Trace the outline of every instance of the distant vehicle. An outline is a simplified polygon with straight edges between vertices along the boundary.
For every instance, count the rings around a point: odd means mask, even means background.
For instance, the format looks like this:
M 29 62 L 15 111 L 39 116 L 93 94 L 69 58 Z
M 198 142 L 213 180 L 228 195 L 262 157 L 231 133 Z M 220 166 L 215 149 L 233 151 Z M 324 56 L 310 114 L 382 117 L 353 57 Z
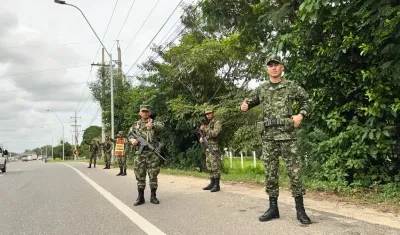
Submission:
M 22 157 L 21 161 L 22 159 L 23 163 L 24 161 L 28 161 L 28 157 Z
M 30 156 L 32 157 L 32 160 L 37 160 L 38 159 L 37 155 Z
M 8 151 L 7 150 L 3 150 L 2 146 L 1 148 L 0 146 L 0 168 L 1 172 L 6 172 L 6 167 L 8 155 Z
M 38 160 L 43 160 L 43 156 L 40 155 L 37 159 Z
M 27 156 L 27 160 L 30 161 L 34 160 L 33 159 L 32 156 Z

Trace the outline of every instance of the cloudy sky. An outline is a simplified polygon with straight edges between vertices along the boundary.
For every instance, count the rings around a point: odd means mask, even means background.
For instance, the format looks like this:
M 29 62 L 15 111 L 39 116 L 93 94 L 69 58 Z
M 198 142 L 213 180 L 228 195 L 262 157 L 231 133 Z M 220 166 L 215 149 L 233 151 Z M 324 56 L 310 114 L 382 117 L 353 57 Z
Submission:
M 2 111 L 0 118 L 0 142 L 10 151 L 19 153 L 36 147 L 58 142 L 62 136 L 62 124 L 65 128 L 64 133 L 67 142 L 72 142 L 72 128 L 74 112 L 78 112 L 80 129 L 79 142 L 81 139 L 83 130 L 91 125 L 101 125 L 99 105 L 94 103 L 86 83 L 95 77 L 96 66 L 91 72 L 91 63 L 101 63 L 101 52 L 97 54 L 100 44 L 79 11 L 69 6 L 55 4 L 53 0 L 3 0 L 0 9 L 0 81 L 2 89 L 0 93 L 0 107 Z M 79 6 L 85 14 L 101 39 L 105 33 L 104 42 L 108 50 L 112 48 L 113 59 L 117 59 L 115 40 L 119 40 L 121 45 L 123 70 L 133 75 L 138 71 L 136 66 L 129 70 L 181 0 L 104 0 L 88 1 L 70 0 L 66 2 Z M 180 24 L 175 24 L 182 13 L 179 7 L 155 39 L 155 43 L 166 40 Z M 152 52 L 148 49 L 138 61 L 138 65 L 145 60 Z M 146 19 L 153 8 L 155 9 L 139 32 L 139 28 Z M 107 26 L 115 6 L 116 6 L 110 25 L 106 33 Z M 133 7 L 127 19 L 126 17 L 133 2 Z M 126 18 L 126 24 L 120 30 Z M 192 2 L 192 0 L 186 0 L 182 2 Z M 57 118 L 55 111 L 62 123 Z M 55 112 L 46 112 L 50 110 Z

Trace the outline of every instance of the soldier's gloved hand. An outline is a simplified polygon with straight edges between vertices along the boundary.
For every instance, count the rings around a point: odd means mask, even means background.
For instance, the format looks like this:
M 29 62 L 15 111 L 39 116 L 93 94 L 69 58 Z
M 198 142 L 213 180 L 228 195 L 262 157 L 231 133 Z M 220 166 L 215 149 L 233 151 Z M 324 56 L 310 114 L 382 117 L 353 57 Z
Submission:
M 248 111 L 248 105 L 247 101 L 248 103 L 248 98 L 245 98 L 242 104 L 241 105 L 241 111 L 245 112 Z
M 205 142 L 204 141 L 203 138 L 200 138 L 199 141 L 201 143 Z
M 299 127 L 303 119 L 303 116 L 300 114 L 296 115 L 295 115 L 291 117 L 294 121 L 294 127 L 297 128 Z
M 131 142 L 133 146 L 136 146 L 138 143 L 139 142 L 135 139 L 131 139 Z
M 206 127 L 207 126 L 203 124 L 200 126 L 200 130 L 203 131 L 204 131 Z

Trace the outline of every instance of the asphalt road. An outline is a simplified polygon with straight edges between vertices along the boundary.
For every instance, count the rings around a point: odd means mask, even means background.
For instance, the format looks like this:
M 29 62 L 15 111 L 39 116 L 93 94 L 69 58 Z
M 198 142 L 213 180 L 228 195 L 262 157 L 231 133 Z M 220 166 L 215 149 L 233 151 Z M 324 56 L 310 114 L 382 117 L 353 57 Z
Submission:
M 47 163 L 35 162 L 13 162 L 8 165 L 8 171 L 0 174 L 0 234 L 55 234 L 59 235 L 68 234 L 172 234 L 192 235 L 209 234 L 292 234 L 299 235 L 318 234 L 375 235 L 380 234 L 391 235 L 400 235 L 400 229 L 385 226 L 349 218 L 332 213 L 306 209 L 314 224 L 307 226 L 300 225 L 296 219 L 293 206 L 283 203 L 279 204 L 281 219 L 261 223 L 257 217 L 265 211 L 267 204 L 266 200 L 262 198 L 224 191 L 213 193 L 201 190 L 198 184 L 176 180 L 172 177 L 161 176 L 158 197 L 162 204 L 154 205 L 149 202 L 149 187 L 145 191 L 146 204 L 135 208 L 133 204 L 137 196 L 136 183 L 131 170 L 126 177 L 115 177 L 116 169 L 108 170 L 103 170 L 101 165 L 95 169 L 88 169 L 85 164 L 77 163 Z

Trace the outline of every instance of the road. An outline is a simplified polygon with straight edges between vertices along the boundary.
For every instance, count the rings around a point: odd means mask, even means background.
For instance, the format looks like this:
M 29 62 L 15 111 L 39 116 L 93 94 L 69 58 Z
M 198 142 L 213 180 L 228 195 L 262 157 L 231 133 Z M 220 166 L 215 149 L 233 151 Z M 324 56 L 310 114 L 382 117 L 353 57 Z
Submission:
M 335 207 L 332 211 L 313 209 L 308 208 L 313 206 L 305 200 L 307 211 L 313 223 L 308 226 L 300 225 L 296 219 L 293 204 L 282 199 L 279 204 L 281 219 L 261 223 L 257 218 L 265 211 L 267 204 L 266 197 L 248 190 L 243 191 L 240 186 L 222 186 L 222 192 L 212 193 L 200 189 L 208 182 L 203 179 L 161 175 L 158 196 L 160 204 L 155 206 L 149 202 L 149 188 L 145 188 L 146 204 L 135 208 L 133 204 L 137 196 L 135 179 L 132 171 L 128 170 L 128 176 L 116 177 L 117 169 L 103 170 L 101 165 L 91 170 L 81 163 L 44 163 L 40 161 L 31 162 L 13 162 L 8 165 L 8 172 L 0 174 L 0 234 L 118 234 L 175 234 L 190 235 L 213 234 L 293 234 L 297 235 L 320 234 L 372 235 L 382 234 L 389 235 L 400 234 L 400 221 L 396 224 L 396 217 L 391 218 L 392 227 L 385 225 L 383 216 L 376 215 L 377 220 L 351 218 L 336 213 Z

